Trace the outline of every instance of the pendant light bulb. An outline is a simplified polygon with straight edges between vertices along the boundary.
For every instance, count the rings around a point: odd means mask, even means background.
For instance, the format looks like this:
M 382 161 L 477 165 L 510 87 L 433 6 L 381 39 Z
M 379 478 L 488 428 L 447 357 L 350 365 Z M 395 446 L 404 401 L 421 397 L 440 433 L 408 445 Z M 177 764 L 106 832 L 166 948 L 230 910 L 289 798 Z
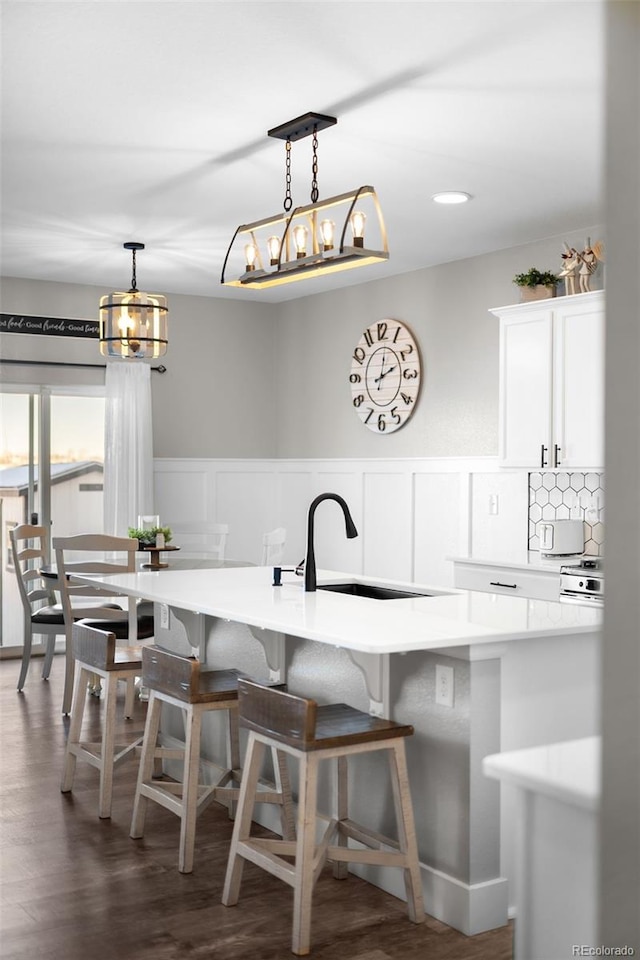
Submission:
M 335 222 L 329 219 L 323 219 L 320 224 L 320 229 L 324 250 L 329 250 L 333 249 L 334 244 Z
M 281 242 L 279 236 L 273 235 L 267 239 L 267 248 L 270 260 L 270 265 L 273 266 L 278 264 L 280 255 Z
M 294 227 L 293 232 L 294 243 L 295 243 L 298 259 L 302 258 L 306 256 L 306 250 L 307 236 L 308 232 L 307 227 L 302 224 L 299 224 Z
M 138 298 L 136 292 L 130 291 L 128 296 L 124 298 L 120 308 L 120 316 L 118 322 L 118 326 L 122 343 L 122 356 L 136 355 L 140 348 L 140 337 L 144 333 L 137 329 Z
M 245 253 L 246 269 L 247 271 L 251 271 L 255 270 L 255 264 L 258 253 L 258 249 L 255 243 L 251 242 L 246 244 L 244 249 Z
M 350 217 L 350 223 L 353 235 L 353 244 L 357 247 L 364 247 L 364 231 L 366 218 L 366 214 L 361 211 L 354 211 Z

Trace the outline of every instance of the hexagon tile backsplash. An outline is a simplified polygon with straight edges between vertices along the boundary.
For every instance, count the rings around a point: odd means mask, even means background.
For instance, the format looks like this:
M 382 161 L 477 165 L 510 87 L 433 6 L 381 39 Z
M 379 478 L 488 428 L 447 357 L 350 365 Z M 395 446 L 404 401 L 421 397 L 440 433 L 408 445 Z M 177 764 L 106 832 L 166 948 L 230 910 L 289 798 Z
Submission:
M 528 542 L 529 550 L 536 551 L 540 549 L 539 524 L 544 521 L 566 519 L 582 519 L 584 523 L 584 554 L 602 556 L 604 552 L 604 474 L 573 472 L 562 473 L 550 472 L 529 473 L 529 538 Z

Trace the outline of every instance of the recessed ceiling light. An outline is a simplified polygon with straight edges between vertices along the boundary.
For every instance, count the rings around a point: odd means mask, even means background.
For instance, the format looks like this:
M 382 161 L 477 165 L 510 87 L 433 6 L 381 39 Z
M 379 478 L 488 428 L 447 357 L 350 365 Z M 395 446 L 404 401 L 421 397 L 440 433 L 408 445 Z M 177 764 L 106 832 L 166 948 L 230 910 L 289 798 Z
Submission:
M 445 191 L 433 195 L 432 200 L 437 203 L 444 204 L 459 204 L 468 202 L 472 196 L 465 192 L 457 191 Z

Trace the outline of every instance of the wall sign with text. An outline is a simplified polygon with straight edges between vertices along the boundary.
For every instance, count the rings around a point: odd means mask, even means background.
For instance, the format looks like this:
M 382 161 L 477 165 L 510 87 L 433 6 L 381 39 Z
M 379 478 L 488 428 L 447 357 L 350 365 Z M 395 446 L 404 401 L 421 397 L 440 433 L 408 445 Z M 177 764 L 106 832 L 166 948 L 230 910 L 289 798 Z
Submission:
M 14 315 L 1 313 L 0 318 L 0 333 L 33 334 L 43 336 L 49 336 L 98 339 L 99 334 L 99 320 L 91 320 Z

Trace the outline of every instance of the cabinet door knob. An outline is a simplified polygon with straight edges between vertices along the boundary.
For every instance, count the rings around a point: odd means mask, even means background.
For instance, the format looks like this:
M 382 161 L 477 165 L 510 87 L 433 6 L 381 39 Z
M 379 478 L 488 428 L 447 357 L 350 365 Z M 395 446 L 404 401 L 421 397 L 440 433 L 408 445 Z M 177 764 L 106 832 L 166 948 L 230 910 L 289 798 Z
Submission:
M 546 459 L 545 461 L 545 456 L 548 450 L 548 449 L 544 444 L 541 444 L 541 458 L 540 467 L 544 467 L 548 465 Z
M 562 448 L 557 444 L 555 444 L 554 449 L 554 467 L 558 467 L 561 463 L 559 455 Z

